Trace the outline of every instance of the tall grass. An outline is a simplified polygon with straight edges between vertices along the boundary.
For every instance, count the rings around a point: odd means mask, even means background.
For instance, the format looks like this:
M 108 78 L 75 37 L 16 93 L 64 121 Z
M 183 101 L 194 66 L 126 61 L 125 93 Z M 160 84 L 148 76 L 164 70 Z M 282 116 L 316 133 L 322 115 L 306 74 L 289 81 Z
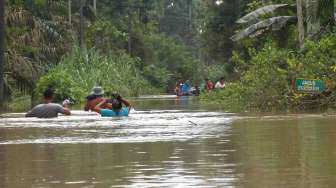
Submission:
M 103 87 L 106 92 L 113 93 L 119 93 L 124 96 L 135 96 L 146 93 L 150 93 L 154 90 L 150 85 L 140 74 L 136 67 L 138 60 L 131 57 L 125 53 L 111 54 L 104 56 L 95 50 L 88 50 L 86 55 L 83 54 L 78 47 L 74 47 L 72 51 L 56 66 L 45 76 L 40 79 L 38 83 L 38 92 L 40 93 L 48 87 L 54 88 L 56 92 L 56 97 L 59 101 L 65 98 L 70 98 L 78 102 L 82 102 L 87 94 L 89 93 L 94 86 L 99 85 Z

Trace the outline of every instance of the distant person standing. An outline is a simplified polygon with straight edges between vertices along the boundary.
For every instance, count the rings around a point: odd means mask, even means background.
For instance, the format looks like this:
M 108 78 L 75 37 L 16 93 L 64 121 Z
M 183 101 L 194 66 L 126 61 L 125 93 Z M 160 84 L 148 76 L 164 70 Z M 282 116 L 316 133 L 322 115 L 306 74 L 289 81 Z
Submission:
M 206 82 L 205 85 L 206 83 L 205 87 L 206 91 L 209 91 L 214 89 L 214 85 L 212 81 L 210 79 L 206 78 L 205 81 Z
M 217 81 L 217 83 L 215 85 L 215 89 L 221 89 L 225 88 L 225 84 L 224 77 L 221 77 L 219 81 Z
M 182 86 L 182 95 L 186 96 L 189 95 L 190 95 L 190 82 L 188 79 Z
M 47 118 L 51 118 L 58 117 L 58 113 L 60 113 L 66 115 L 71 115 L 70 109 L 69 106 L 70 102 L 69 100 L 65 100 L 63 103 L 63 106 L 59 104 L 55 103 L 52 103 L 54 92 L 52 89 L 48 89 L 44 91 L 43 95 L 44 99 L 44 103 L 36 106 L 24 116 L 28 117 Z
M 178 80 L 176 83 L 174 90 L 174 92 L 177 96 L 181 96 L 182 94 L 182 87 L 181 89 L 182 85 L 182 80 Z

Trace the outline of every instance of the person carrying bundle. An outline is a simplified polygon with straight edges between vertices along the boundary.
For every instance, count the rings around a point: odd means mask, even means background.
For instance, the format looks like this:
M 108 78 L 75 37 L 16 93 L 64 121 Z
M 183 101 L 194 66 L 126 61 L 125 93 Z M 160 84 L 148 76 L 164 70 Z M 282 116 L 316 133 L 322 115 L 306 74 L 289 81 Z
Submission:
M 103 117 L 110 117 L 123 116 L 127 116 L 129 115 L 131 106 L 129 102 L 121 97 L 120 95 L 116 94 L 114 95 L 113 95 L 112 99 L 108 100 L 105 99 L 95 106 L 94 111 L 98 112 Z M 107 104 L 108 104 L 109 102 L 112 106 L 112 109 L 108 109 L 102 107 Z M 123 103 L 126 106 L 124 107 L 123 108 Z

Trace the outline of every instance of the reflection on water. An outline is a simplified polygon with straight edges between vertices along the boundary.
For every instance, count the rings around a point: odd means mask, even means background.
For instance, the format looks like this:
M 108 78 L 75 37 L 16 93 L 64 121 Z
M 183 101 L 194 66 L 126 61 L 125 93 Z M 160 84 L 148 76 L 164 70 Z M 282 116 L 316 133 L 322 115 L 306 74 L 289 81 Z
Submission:
M 48 119 L 22 118 L 23 114 L 10 114 L 0 120 L 0 187 L 9 188 L 34 187 L 219 187 L 331 187 L 336 183 L 334 176 L 336 172 L 336 151 L 333 144 L 336 139 L 335 118 L 315 116 L 291 116 L 259 118 L 239 118 L 233 114 L 206 111 L 199 106 L 194 98 L 180 98 L 160 96 L 138 98 L 132 100 L 135 107 L 130 117 L 116 118 L 102 118 L 94 113 L 75 111 L 73 116 Z

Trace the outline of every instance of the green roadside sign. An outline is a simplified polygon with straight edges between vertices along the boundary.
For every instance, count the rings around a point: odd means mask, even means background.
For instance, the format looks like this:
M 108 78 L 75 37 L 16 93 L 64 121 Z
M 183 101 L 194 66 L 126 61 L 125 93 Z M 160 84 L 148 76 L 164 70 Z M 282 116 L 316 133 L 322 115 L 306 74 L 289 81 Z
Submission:
M 307 93 L 317 93 L 321 92 L 325 90 L 325 85 L 323 81 L 322 80 L 312 79 L 296 79 L 295 86 L 295 87 L 298 92 Z

